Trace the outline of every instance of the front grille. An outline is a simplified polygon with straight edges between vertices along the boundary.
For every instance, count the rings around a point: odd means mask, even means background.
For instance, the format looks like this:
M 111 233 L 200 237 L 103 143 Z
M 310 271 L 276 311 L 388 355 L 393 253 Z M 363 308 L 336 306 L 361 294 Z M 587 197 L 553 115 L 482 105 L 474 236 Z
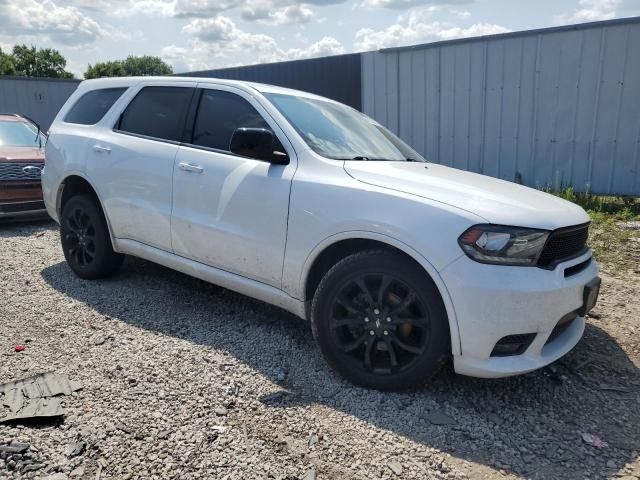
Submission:
M 41 175 L 41 171 L 44 166 L 44 162 L 40 161 L 39 162 L 19 163 L 4 163 L 0 162 L 0 181 L 29 180 L 39 180 Z M 38 167 L 36 168 L 26 168 L 28 167 Z
M 45 210 L 45 204 L 41 199 L 36 201 L 21 201 L 4 203 L 0 203 L 0 215 L 5 215 L 26 212 L 41 210 Z
M 589 223 L 585 224 L 556 230 L 551 233 L 546 243 L 538 261 L 538 266 L 545 268 L 551 268 L 563 261 L 577 256 L 585 252 L 588 235 Z

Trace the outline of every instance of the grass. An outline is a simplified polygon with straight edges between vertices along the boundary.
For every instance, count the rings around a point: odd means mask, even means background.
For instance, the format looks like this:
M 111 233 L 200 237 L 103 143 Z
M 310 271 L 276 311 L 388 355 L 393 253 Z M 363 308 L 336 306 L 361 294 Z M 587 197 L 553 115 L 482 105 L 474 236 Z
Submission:
M 640 230 L 627 229 L 622 226 L 623 222 L 640 221 L 640 199 L 610 196 L 599 196 L 588 193 L 579 193 L 569 187 L 558 191 L 546 190 L 548 192 L 579 205 L 587 211 L 591 218 L 591 226 L 589 243 L 596 257 L 602 264 L 604 268 L 613 272 L 624 272 L 630 270 L 640 271 Z

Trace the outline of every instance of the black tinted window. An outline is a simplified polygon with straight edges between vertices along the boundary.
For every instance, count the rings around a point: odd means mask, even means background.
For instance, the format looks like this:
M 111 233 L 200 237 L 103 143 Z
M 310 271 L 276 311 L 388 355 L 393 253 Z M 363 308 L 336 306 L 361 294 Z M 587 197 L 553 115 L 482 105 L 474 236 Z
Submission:
M 119 124 L 118 129 L 122 131 L 168 140 L 177 141 L 181 140 L 186 115 L 193 92 L 192 88 L 182 87 L 154 86 L 143 88 L 130 103 L 122 114 Z
M 193 144 L 228 151 L 232 134 L 237 128 L 244 127 L 263 128 L 272 130 L 258 112 L 243 98 L 235 94 L 223 91 L 204 90 L 200 102 L 196 118 L 193 136 Z
M 64 122 L 77 124 L 92 125 L 100 121 L 103 117 L 116 101 L 128 88 L 125 87 L 121 88 L 112 88 L 95 90 L 88 92 L 78 99 L 64 118 Z

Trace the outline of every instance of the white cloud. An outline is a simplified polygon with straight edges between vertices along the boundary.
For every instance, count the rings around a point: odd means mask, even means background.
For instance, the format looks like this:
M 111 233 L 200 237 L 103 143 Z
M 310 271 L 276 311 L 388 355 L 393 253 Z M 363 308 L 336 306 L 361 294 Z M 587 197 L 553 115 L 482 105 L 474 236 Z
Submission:
M 357 51 L 375 50 L 382 48 L 415 44 L 442 40 L 504 33 L 510 30 L 502 26 L 494 24 L 480 23 L 465 27 L 458 26 L 447 22 L 432 21 L 430 17 L 431 11 L 411 12 L 398 18 L 398 22 L 382 30 L 376 31 L 369 28 L 361 29 L 356 33 L 354 46 Z
M 14 2 L 10 0 L 0 0 L 0 23 L 3 35 L 24 36 L 33 34 L 52 42 L 69 45 L 82 45 L 94 42 L 99 36 L 107 36 L 111 33 L 90 17 L 84 14 L 77 8 L 73 6 L 61 6 L 51 0 L 38 1 L 34 0 L 23 0 L 19 2 Z
M 238 37 L 238 30 L 232 20 L 227 17 L 221 16 L 205 19 L 195 19 L 185 26 L 182 31 L 206 42 L 215 42 L 231 40 L 232 36 Z
M 176 72 L 185 71 L 211 69 L 256 63 L 263 63 L 341 54 L 346 51 L 337 39 L 326 35 L 318 41 L 310 44 L 303 48 L 282 48 L 274 38 L 268 35 L 251 33 L 238 28 L 234 22 L 227 17 L 221 15 L 208 19 L 194 19 L 183 28 L 183 32 L 193 37 L 187 48 L 178 47 L 173 45 L 163 48 L 161 57 L 171 64 Z
M 474 0 L 362 0 L 361 3 L 362 6 L 379 8 L 406 9 L 423 6 L 439 7 L 439 5 L 456 4 L 464 4 L 473 3 Z
M 274 25 L 297 24 L 309 22 L 313 16 L 313 11 L 305 4 L 290 5 L 279 9 L 274 9 L 273 5 L 269 5 L 270 2 L 254 2 L 247 5 L 242 12 L 242 17 L 247 20 L 257 20 L 261 22 Z
M 567 13 L 556 16 L 555 19 L 556 23 L 565 24 L 575 22 L 587 22 L 592 21 L 612 19 L 616 17 L 616 8 L 621 4 L 620 0 L 580 0 L 579 4 L 581 8 L 574 10 L 572 14 Z
M 460 18 L 465 19 L 469 18 L 472 15 L 470 11 L 462 10 L 451 10 L 450 13 Z
M 243 0 L 176 0 L 174 6 L 173 15 L 181 17 L 202 17 L 204 18 L 212 16 L 224 11 L 238 7 L 245 3 Z

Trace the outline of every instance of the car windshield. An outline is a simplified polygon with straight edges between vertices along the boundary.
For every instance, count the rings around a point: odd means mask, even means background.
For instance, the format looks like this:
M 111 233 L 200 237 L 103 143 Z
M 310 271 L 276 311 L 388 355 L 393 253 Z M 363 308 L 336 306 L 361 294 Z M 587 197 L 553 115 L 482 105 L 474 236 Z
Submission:
M 353 108 L 337 103 L 306 97 L 275 93 L 265 93 L 266 98 L 285 116 L 313 151 L 325 157 L 342 160 L 414 161 L 425 161 L 420 155 L 390 132 Z
M 6 146 L 19 147 L 39 147 L 44 145 L 46 139 L 42 133 L 39 134 L 36 127 L 29 123 L 21 121 L 0 121 L 0 147 Z

